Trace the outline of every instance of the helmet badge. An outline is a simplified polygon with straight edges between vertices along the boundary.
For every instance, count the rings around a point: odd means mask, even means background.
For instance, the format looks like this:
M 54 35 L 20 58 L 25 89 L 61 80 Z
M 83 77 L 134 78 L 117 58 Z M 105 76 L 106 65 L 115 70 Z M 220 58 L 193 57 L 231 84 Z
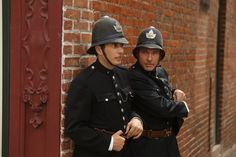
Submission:
M 152 28 L 147 34 L 146 32 L 146 38 L 150 39 L 154 39 L 156 36 L 157 35 L 153 32 Z
M 116 21 L 116 25 L 113 26 L 117 32 L 122 32 L 122 28 L 120 24 L 117 22 Z

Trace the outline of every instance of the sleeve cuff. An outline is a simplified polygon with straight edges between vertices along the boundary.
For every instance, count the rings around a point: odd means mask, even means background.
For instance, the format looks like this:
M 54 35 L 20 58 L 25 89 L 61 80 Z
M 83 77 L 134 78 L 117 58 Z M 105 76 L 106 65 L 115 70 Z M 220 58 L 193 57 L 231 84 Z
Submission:
M 189 112 L 189 109 L 187 104 L 184 100 L 183 102 L 184 104 L 188 112 Z
M 110 145 L 109 146 L 108 151 L 112 151 L 113 147 L 114 140 L 112 136 L 111 137 Z

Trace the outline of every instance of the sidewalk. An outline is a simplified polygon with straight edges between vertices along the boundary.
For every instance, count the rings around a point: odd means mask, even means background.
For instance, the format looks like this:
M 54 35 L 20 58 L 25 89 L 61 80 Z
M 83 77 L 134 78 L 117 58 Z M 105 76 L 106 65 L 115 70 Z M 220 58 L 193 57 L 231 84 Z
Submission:
M 230 150 L 224 153 L 223 152 L 223 157 L 236 157 L 236 143 Z

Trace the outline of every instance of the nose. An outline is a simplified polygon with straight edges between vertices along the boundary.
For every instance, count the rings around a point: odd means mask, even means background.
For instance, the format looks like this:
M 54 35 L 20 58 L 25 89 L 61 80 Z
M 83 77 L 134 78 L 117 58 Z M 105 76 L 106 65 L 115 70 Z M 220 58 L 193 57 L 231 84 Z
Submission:
M 148 53 L 147 60 L 150 61 L 152 60 L 152 53 Z
M 124 53 L 124 49 L 123 46 L 120 46 L 118 49 L 118 53 L 122 55 Z

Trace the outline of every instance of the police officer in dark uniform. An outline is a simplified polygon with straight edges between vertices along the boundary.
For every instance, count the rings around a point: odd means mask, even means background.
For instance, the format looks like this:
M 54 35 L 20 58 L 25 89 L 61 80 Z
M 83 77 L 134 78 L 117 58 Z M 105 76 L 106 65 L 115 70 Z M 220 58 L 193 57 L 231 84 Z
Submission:
M 144 125 L 144 130 L 142 136 L 138 139 L 132 140 L 131 147 L 131 157 L 180 157 L 180 155 L 177 143 L 176 136 L 183 122 L 183 117 L 187 117 L 189 110 L 186 102 L 184 101 L 186 97 L 184 92 L 178 89 L 171 89 L 168 79 L 168 76 L 164 68 L 160 67 L 160 61 L 164 58 L 165 54 L 163 47 L 163 41 L 161 33 L 159 30 L 151 26 L 143 30 L 139 36 L 136 47 L 133 49 L 133 53 L 137 60 L 137 61 L 131 68 L 130 75 L 131 85 L 134 91 L 134 106 L 136 111 L 142 118 Z
M 128 155 L 127 147 L 125 143 L 126 139 L 131 138 L 138 138 L 142 132 L 142 122 L 139 116 L 135 112 L 131 112 L 131 103 L 132 91 L 129 83 L 127 70 L 118 66 L 121 62 L 124 52 L 123 45 L 128 43 L 123 34 L 122 28 L 118 21 L 113 18 L 106 16 L 104 16 L 95 23 L 92 33 L 92 46 L 86 51 L 90 54 L 97 54 L 97 61 L 82 72 L 72 82 L 68 94 L 65 111 L 65 134 L 73 140 L 74 144 L 74 150 L 73 157 L 124 157 Z

